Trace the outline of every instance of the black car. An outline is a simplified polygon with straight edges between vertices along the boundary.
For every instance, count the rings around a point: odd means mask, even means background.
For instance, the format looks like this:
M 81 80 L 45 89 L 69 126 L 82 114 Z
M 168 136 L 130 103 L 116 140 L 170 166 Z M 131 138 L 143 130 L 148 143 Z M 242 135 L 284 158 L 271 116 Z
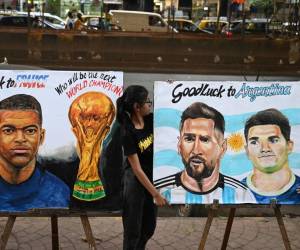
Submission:
M 243 22 L 242 20 L 232 21 L 228 28 L 228 25 L 226 26 L 222 29 L 222 33 L 229 32 L 233 34 L 241 34 L 243 30 L 244 34 L 248 34 L 265 35 L 273 31 L 277 31 L 279 26 L 281 28 L 281 24 L 276 23 L 269 20 L 265 18 L 255 18 L 253 19 L 247 19 Z

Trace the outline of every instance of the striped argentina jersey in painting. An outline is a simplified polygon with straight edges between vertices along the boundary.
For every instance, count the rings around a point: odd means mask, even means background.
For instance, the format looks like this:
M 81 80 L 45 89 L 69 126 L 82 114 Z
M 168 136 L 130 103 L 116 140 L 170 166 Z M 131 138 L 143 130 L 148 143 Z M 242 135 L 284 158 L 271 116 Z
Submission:
M 213 200 L 218 200 L 222 204 L 254 203 L 257 203 L 253 195 L 246 185 L 235 179 L 231 177 L 221 174 L 219 174 L 219 179 L 217 185 L 213 188 L 207 192 L 200 193 L 192 191 L 187 188 L 182 184 L 181 180 L 181 176 L 182 172 L 180 172 L 163 178 L 157 179 L 154 183 L 155 187 L 159 189 L 161 193 L 167 200 L 171 204 L 208 204 L 213 203 Z

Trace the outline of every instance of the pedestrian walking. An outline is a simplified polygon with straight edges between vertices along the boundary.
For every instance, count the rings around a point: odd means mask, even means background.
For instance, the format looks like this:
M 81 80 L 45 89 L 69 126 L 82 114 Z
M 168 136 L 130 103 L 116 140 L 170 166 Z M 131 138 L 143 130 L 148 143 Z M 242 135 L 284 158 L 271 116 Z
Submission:
M 124 168 L 123 185 L 123 212 L 122 216 L 124 232 L 123 247 L 124 250 L 138 250 L 145 249 L 147 241 L 151 238 L 154 233 L 156 225 L 157 209 L 156 205 L 161 206 L 165 205 L 166 201 L 156 189 L 153 185 L 153 115 L 151 112 L 151 102 L 148 96 L 148 91 L 142 86 L 135 85 L 127 88 L 124 92 L 123 96 L 117 99 L 117 120 L 121 126 L 123 147 L 126 160 Z

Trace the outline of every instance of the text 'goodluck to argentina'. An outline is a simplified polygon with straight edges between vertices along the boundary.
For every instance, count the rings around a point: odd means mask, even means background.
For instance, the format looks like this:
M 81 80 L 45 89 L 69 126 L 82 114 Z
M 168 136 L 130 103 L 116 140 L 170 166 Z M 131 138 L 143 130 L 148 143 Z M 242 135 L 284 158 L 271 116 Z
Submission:
M 225 88 L 221 85 L 216 88 L 212 88 L 206 83 L 201 84 L 201 86 L 197 87 L 187 87 L 183 89 L 181 87 L 184 85 L 180 83 L 173 89 L 172 94 L 173 99 L 172 100 L 173 103 L 178 103 L 181 99 L 182 97 L 186 97 L 186 96 L 190 97 L 195 96 L 206 96 L 217 97 L 222 98 L 222 94 L 225 92 Z

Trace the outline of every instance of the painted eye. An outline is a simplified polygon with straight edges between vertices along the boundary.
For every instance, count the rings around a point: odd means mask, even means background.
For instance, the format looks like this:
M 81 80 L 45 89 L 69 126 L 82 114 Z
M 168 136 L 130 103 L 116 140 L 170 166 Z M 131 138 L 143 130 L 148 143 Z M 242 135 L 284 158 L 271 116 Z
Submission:
M 190 143 L 190 142 L 194 142 L 195 141 L 195 137 L 193 136 L 185 136 L 184 139 L 184 141 Z
M 259 144 L 258 143 L 256 140 L 255 140 L 251 140 L 249 143 L 254 146 Z
M 93 115 L 93 120 L 95 121 L 97 121 L 101 118 L 97 115 Z
M 37 131 L 37 129 L 35 128 L 26 128 L 25 131 L 26 134 L 29 135 L 34 135 Z
M 206 137 L 200 137 L 200 141 L 204 143 L 206 143 L 210 142 L 210 138 Z
M 279 138 L 275 137 L 271 138 L 269 138 L 269 142 L 270 142 L 274 144 L 274 143 L 278 143 L 279 142 Z
M 15 129 L 10 127 L 6 127 L 2 129 L 2 132 L 7 135 L 9 135 L 15 132 Z

